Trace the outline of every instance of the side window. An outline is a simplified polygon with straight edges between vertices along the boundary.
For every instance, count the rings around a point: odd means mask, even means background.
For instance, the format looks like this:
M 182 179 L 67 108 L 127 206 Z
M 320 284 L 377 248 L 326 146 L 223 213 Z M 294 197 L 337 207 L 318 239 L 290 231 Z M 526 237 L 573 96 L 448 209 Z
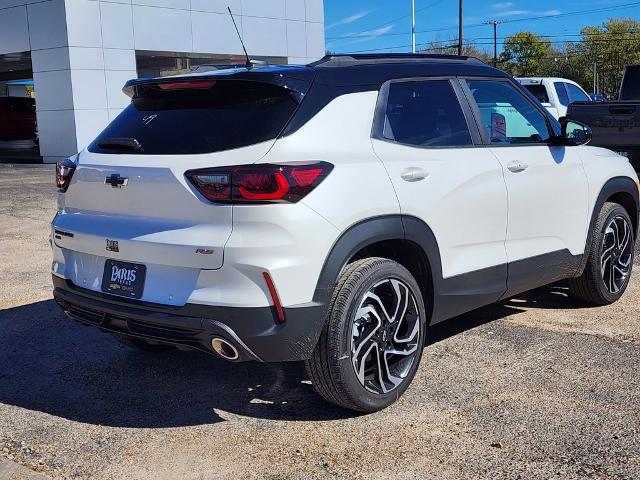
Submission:
M 472 144 L 471 136 L 461 107 L 451 84 L 448 80 L 427 80 L 423 81 L 404 81 L 390 83 L 384 122 L 383 134 L 384 138 L 405 144 L 424 147 L 464 146 Z
M 492 143 L 497 144 L 521 144 L 544 143 L 550 138 L 550 134 L 545 117 L 523 94 L 507 81 L 479 80 L 467 80 L 467 83 L 480 112 L 483 125 Z
M 561 82 L 555 82 L 554 85 L 557 94 L 560 102 L 562 106 L 567 106 L 572 102 L 570 102 L 568 94 L 566 90 L 565 83 Z
M 571 103 L 579 101 L 590 101 L 590 99 L 580 88 L 575 85 L 567 83 L 566 86 L 569 96 L 570 101 Z

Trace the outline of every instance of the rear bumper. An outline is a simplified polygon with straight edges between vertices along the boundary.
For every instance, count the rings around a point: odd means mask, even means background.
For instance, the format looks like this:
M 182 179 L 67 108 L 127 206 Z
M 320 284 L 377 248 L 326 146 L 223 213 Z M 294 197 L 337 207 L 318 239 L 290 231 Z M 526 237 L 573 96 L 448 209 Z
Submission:
M 53 275 L 54 298 L 67 316 L 83 324 L 97 327 L 104 331 L 165 343 L 179 345 L 214 354 L 211 344 L 212 337 L 221 337 L 235 345 L 240 353 L 240 361 L 252 360 L 270 362 L 307 360 L 312 354 L 323 326 L 324 310 L 323 305 L 315 304 L 285 308 L 286 321 L 280 325 L 275 323 L 275 313 L 272 307 L 222 307 L 188 304 L 181 307 L 168 306 L 119 298 L 110 295 L 98 293 L 75 286 L 72 282 Z

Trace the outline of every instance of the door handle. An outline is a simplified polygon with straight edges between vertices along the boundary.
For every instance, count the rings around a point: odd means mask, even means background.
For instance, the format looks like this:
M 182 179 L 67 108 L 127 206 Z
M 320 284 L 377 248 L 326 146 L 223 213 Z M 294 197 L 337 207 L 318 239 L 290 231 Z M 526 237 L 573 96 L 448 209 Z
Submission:
M 516 161 L 509 163 L 507 166 L 508 170 L 514 173 L 519 173 L 524 171 L 528 168 L 528 164 L 525 163 L 521 161 Z
M 422 169 L 417 167 L 411 167 L 404 169 L 401 173 L 401 178 L 408 182 L 415 182 L 420 181 L 426 179 L 429 175 L 429 173 Z

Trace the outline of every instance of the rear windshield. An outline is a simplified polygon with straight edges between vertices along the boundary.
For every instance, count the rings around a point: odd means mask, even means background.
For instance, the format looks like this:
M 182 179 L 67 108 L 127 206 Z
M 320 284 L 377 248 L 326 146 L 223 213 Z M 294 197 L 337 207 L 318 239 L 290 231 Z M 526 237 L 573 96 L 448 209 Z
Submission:
M 541 85 L 523 85 L 529 92 L 535 96 L 540 103 L 550 103 L 546 88 L 545 86 Z
M 620 94 L 620 100 L 640 100 L 640 66 L 631 66 L 626 68 Z
M 280 87 L 264 83 L 239 80 L 217 80 L 209 88 L 162 90 L 156 86 L 142 87 L 131 103 L 97 138 L 89 147 L 89 151 L 99 153 L 130 153 L 156 155 L 171 154 L 190 154 L 209 153 L 237 148 L 275 139 L 285 127 L 298 105 L 288 91 Z

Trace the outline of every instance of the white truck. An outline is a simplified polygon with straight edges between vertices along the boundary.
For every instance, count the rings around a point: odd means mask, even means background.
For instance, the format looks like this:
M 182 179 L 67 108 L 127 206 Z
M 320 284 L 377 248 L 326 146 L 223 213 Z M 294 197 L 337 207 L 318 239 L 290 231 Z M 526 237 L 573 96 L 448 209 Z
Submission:
M 547 110 L 557 119 L 566 116 L 569 104 L 579 101 L 583 102 L 592 101 L 588 94 L 577 83 L 567 79 L 562 78 L 544 77 L 529 77 L 525 78 L 516 78 L 517 81 L 538 99 Z

